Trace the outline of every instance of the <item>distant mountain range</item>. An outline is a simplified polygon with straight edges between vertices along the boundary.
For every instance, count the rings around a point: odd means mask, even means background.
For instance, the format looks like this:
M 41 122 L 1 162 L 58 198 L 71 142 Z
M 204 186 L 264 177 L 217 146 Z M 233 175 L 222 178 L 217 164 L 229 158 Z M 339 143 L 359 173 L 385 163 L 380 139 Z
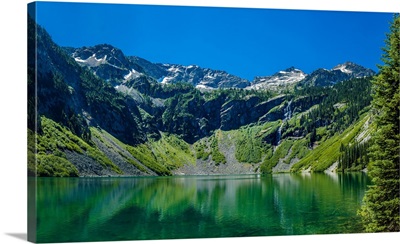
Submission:
M 258 76 L 251 82 L 247 80 L 220 70 L 214 70 L 193 65 L 186 66 L 178 64 L 166 64 L 154 63 L 139 57 L 132 56 L 128 57 L 124 55 L 122 51 L 108 44 L 102 44 L 91 47 L 73 48 L 65 48 L 79 65 L 90 67 L 94 74 L 116 86 L 124 83 L 130 80 L 146 75 L 163 84 L 182 82 L 191 84 L 195 87 L 201 89 L 232 88 L 261 89 L 271 89 L 276 90 L 280 88 L 296 84 L 322 86 L 333 85 L 339 82 L 353 78 L 358 78 L 371 76 L 376 73 L 372 70 L 351 62 L 340 64 L 329 70 L 321 68 L 316 70 L 310 74 L 305 73 L 299 69 L 292 67 L 278 72 L 270 76 Z

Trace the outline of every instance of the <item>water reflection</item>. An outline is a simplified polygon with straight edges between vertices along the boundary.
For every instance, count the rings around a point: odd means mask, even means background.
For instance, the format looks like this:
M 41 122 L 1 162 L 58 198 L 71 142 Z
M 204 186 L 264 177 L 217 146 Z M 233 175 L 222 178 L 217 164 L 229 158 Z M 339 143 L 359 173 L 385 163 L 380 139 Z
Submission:
M 38 232 L 38 242 L 93 241 L 173 238 L 189 238 L 235 236 L 252 236 L 355 232 L 360 231 L 356 214 L 369 181 L 365 174 L 339 174 L 334 177 L 323 174 L 312 174 L 307 176 L 300 174 L 284 174 L 265 176 L 252 175 L 240 176 L 207 176 L 112 178 L 76 178 L 72 179 L 42 178 L 37 179 Z

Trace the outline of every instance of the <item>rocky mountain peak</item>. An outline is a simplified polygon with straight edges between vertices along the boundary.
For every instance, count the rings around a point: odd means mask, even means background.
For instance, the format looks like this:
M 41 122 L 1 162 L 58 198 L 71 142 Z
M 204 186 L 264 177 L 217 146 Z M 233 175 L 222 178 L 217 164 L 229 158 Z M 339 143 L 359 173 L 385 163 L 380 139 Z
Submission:
M 112 83 L 113 85 L 117 85 L 136 78 L 140 77 L 143 73 L 143 69 L 138 65 L 132 62 L 127 58 L 121 50 L 108 44 L 102 44 L 91 47 L 87 47 L 77 48 L 71 51 L 71 55 L 79 65 L 89 67 L 93 72 L 97 76 L 107 81 Z
M 321 86 L 330 86 L 342 81 L 351 79 L 355 78 L 359 78 L 371 76 L 375 75 L 375 72 L 372 70 L 351 62 L 345 62 L 345 63 L 337 65 L 330 70 L 320 68 L 316 70 L 306 77 L 301 83 L 302 85 Z
M 360 65 L 359 65 L 349 61 L 342 64 L 340 64 L 336 66 L 331 70 L 333 71 L 338 70 L 342 72 L 343 73 L 352 74 L 353 78 L 359 78 L 369 76 L 371 76 L 375 74 L 374 70 L 368 69 Z
M 297 83 L 302 80 L 308 75 L 303 72 L 303 71 L 292 66 L 284 70 L 280 71 L 276 73 L 271 76 L 256 76 L 252 84 L 248 89 L 279 89 L 279 87 L 283 87 Z
M 203 68 L 197 65 L 188 65 L 188 66 L 177 64 L 157 64 L 151 63 L 142 59 L 134 58 L 130 58 L 144 67 L 146 73 L 151 76 L 157 80 L 161 83 L 166 84 L 172 83 L 183 82 L 189 83 L 196 87 L 200 89 L 231 88 L 243 88 L 248 86 L 250 82 L 237 76 L 228 73 L 224 71 L 219 70 L 215 70 L 207 68 Z

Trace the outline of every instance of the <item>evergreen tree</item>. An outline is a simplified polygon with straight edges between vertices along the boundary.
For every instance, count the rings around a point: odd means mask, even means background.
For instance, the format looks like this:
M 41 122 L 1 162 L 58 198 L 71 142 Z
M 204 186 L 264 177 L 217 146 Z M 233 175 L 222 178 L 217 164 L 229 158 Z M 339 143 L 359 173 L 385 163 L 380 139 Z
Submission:
M 369 173 L 373 180 L 374 185 L 368 190 L 364 198 L 364 204 L 360 212 L 367 232 L 394 232 L 400 231 L 400 175 L 399 171 L 400 163 L 400 134 L 399 130 L 400 120 L 399 114 L 400 106 L 400 44 L 400 16 L 396 14 L 390 28 L 390 33 L 387 35 L 386 44 L 382 58 L 384 65 L 378 66 L 380 71 L 379 75 L 373 80 L 373 111 L 377 125 L 377 130 L 373 138 L 373 144 L 370 150 L 370 156 L 372 163 L 370 164 Z

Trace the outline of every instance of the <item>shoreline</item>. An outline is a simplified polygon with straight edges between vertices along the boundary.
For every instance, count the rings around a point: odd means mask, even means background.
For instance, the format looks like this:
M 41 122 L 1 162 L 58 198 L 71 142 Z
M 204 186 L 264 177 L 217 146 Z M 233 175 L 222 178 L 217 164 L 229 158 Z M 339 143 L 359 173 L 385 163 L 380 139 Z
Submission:
M 83 178 L 158 178 L 181 177 L 198 177 L 219 176 L 217 177 L 226 176 L 258 176 L 256 177 L 270 176 L 286 174 L 298 174 L 300 175 L 305 173 L 310 174 L 337 174 L 335 175 L 344 174 L 359 173 L 368 174 L 367 169 L 355 171 L 347 171 L 343 172 L 339 171 L 330 172 L 324 171 L 318 172 L 312 171 L 290 172 L 275 172 L 271 174 L 252 173 L 234 174 L 196 174 L 198 175 L 190 174 L 178 174 L 166 176 L 150 175 L 100 175 L 102 176 L 96 175 L 87 176 L 69 177 L 46 176 L 28 176 L 27 179 L 46 178 L 76 178 L 74 179 Z

